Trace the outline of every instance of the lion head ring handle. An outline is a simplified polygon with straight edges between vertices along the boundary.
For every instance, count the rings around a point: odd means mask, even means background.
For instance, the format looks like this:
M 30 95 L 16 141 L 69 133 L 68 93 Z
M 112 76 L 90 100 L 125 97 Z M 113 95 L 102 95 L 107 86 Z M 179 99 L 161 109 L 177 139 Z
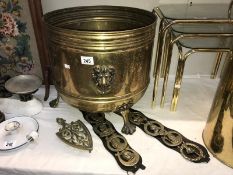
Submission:
M 112 88 L 113 81 L 115 76 L 115 68 L 113 66 L 109 65 L 96 65 L 93 69 L 92 75 L 92 79 L 97 87 L 99 93 L 102 94 L 106 94 L 110 92 Z

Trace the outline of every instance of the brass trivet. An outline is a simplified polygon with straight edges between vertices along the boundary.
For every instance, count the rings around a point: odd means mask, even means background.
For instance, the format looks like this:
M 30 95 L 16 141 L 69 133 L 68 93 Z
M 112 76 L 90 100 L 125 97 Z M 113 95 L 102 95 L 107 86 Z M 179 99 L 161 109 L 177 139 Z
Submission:
M 142 163 L 142 159 L 140 155 L 134 150 L 131 148 L 127 141 L 122 135 L 118 133 L 112 124 L 112 123 L 105 119 L 105 117 L 104 113 L 92 113 L 84 112 L 82 111 L 84 117 L 93 127 L 94 132 L 99 136 L 103 143 L 105 147 L 114 157 L 121 168 L 126 171 L 135 173 L 139 168 L 144 169 L 145 169 L 145 167 Z
M 203 162 L 207 162 L 211 159 L 209 159 L 209 155 L 206 149 L 201 145 L 190 140 L 186 138 L 178 132 L 174 130 L 168 128 L 163 125 L 157 121 L 151 119 L 147 117 L 142 113 L 139 111 L 132 109 L 130 109 L 129 116 L 129 121 L 140 128 L 147 134 L 157 139 L 164 145 L 178 152 L 186 159 L 192 162 L 198 163 Z
M 57 118 L 57 123 L 61 125 L 63 125 L 62 126 L 56 134 L 62 141 L 69 145 L 79 149 L 88 150 L 91 152 L 93 148 L 93 144 L 91 135 L 89 131 L 85 125 L 80 120 L 73 122 L 72 122 L 69 124 L 65 122 L 67 121 L 61 118 Z

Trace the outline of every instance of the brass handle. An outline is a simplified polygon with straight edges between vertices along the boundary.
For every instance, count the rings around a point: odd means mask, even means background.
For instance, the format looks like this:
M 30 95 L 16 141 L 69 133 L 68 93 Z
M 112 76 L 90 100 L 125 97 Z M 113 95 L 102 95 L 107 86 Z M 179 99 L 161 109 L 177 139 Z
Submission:
M 115 76 L 115 68 L 113 66 L 109 65 L 97 65 L 93 68 L 92 77 L 92 78 L 94 82 L 97 87 L 99 93 L 102 94 L 106 94 L 110 92 L 112 88 L 113 81 Z

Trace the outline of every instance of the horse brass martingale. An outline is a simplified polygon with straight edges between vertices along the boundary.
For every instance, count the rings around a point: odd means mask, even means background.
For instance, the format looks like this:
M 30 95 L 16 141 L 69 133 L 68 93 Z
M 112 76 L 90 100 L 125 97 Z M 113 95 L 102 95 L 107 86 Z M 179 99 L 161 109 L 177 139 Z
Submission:
M 199 144 L 189 140 L 176 131 L 168 128 L 163 125 L 157 121 L 151 119 L 147 117 L 142 113 L 139 111 L 132 109 L 130 109 L 129 116 L 129 121 L 140 128 L 147 134 L 158 139 L 161 143 L 170 148 L 178 152 L 186 159 L 193 162 L 197 163 L 204 162 L 208 162 L 209 160 L 209 156 L 207 151 L 203 146 Z
M 93 127 L 94 132 L 99 136 L 103 143 L 105 147 L 114 157 L 121 168 L 126 171 L 129 172 L 129 171 L 135 173 L 139 168 L 144 169 L 145 169 L 145 167 L 142 163 L 142 159 L 140 155 L 134 150 L 131 148 L 127 141 L 122 135 L 118 133 L 112 124 L 112 123 L 105 119 L 105 117 L 104 113 L 90 113 L 82 111 L 84 117 Z

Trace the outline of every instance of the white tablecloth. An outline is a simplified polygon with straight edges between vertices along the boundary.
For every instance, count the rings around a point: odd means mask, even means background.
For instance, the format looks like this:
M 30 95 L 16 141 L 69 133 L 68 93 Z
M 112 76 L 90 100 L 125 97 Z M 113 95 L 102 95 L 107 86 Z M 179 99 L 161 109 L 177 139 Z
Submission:
M 30 174 L 47 175 L 103 175 L 122 175 L 127 174 L 118 165 L 112 156 L 104 147 L 101 141 L 94 133 L 91 126 L 85 121 L 77 108 L 72 107 L 61 101 L 58 108 L 54 109 L 49 107 L 49 101 L 55 97 L 56 93 L 52 86 L 49 100 L 43 103 L 43 108 L 42 112 L 34 116 L 38 121 L 40 125 L 39 138 L 35 143 L 32 143 L 21 149 L 9 152 L 0 152 L 0 175 L 25 175 Z M 173 81 L 169 81 L 169 85 L 167 101 L 163 110 L 158 105 L 156 109 L 151 109 L 152 82 L 145 95 L 133 108 L 139 110 L 149 117 L 158 120 L 166 126 L 177 130 L 185 136 L 190 139 L 203 144 L 202 137 L 202 132 L 206 122 L 218 82 L 218 80 L 211 80 L 204 77 L 199 79 L 184 79 L 182 87 L 180 99 L 177 112 L 170 112 L 169 110 Z M 192 175 L 233 175 L 232 169 L 221 163 L 211 155 L 211 159 L 209 163 L 192 163 L 182 158 L 180 154 L 167 148 L 155 139 L 147 135 L 138 128 L 134 135 L 124 135 L 129 143 L 142 157 L 146 170 L 140 170 L 135 174 L 140 175 L 179 175 L 183 174 Z M 56 117 L 61 117 L 65 119 L 69 122 L 79 119 L 87 126 L 91 133 L 93 140 L 93 151 L 90 153 L 86 151 L 76 149 L 65 144 L 55 135 L 60 126 L 56 122 Z M 124 122 L 122 118 L 112 113 L 108 113 L 105 117 L 112 122 L 119 133 Z M 44 94 L 43 86 L 34 96 L 39 99 L 43 100 Z

